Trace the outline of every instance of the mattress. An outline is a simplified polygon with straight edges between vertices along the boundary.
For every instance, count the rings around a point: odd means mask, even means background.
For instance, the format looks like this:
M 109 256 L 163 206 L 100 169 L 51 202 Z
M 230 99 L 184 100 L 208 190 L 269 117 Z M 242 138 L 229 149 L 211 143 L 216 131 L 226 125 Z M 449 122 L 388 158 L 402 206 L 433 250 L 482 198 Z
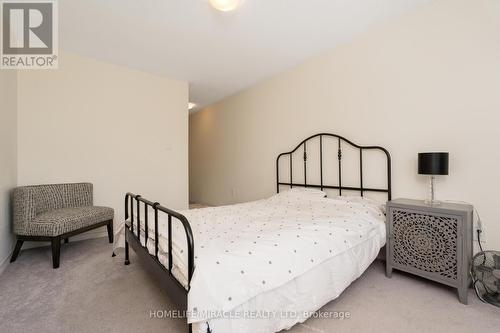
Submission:
M 195 269 L 188 296 L 188 322 L 193 323 L 193 332 L 205 332 L 208 324 L 214 333 L 239 332 L 276 332 L 290 327 L 307 319 L 314 311 L 335 298 L 353 281 L 361 275 L 376 257 L 380 249 L 385 243 L 385 222 L 384 205 L 371 200 L 358 197 L 346 197 L 326 198 L 323 192 L 316 190 L 295 189 L 278 194 L 267 199 L 236 205 L 198 209 L 180 212 L 188 219 L 193 230 L 195 249 Z M 187 288 L 187 242 L 182 225 L 173 222 L 173 275 Z M 159 218 L 159 261 L 168 267 L 166 215 Z M 141 227 L 141 243 L 147 246 L 150 253 L 154 255 L 154 222 L 148 225 L 148 239 L 146 244 L 144 222 Z M 264 320 L 254 318 L 256 314 L 272 314 Z M 151 215 L 148 221 L 154 221 Z

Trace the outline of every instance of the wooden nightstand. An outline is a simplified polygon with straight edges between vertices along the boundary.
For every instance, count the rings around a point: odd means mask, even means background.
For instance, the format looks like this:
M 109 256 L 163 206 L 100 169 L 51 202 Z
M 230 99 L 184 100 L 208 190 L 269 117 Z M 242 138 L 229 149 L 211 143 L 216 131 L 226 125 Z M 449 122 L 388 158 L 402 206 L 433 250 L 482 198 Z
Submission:
M 473 206 L 465 204 L 444 203 L 432 206 L 419 200 L 403 199 L 396 199 L 387 203 L 387 222 L 386 273 L 387 277 L 391 277 L 393 269 L 404 271 L 457 288 L 460 302 L 467 305 L 467 294 L 470 283 L 470 266 L 472 257 L 473 227 Z

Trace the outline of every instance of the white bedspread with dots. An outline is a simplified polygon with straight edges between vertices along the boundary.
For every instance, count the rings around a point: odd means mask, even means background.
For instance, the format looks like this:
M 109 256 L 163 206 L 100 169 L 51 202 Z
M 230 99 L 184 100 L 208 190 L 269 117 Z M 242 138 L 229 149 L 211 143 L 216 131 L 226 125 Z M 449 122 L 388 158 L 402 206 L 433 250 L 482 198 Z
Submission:
M 228 312 L 255 297 L 284 285 L 328 260 L 356 246 L 369 240 L 381 247 L 385 244 L 385 221 L 384 206 L 377 202 L 359 197 L 345 197 L 325 198 L 324 193 L 318 190 L 297 189 L 283 192 L 268 199 L 235 205 L 197 209 L 181 212 L 188 219 L 193 230 L 195 247 L 195 269 L 188 296 L 188 321 L 192 323 L 210 320 L 214 311 Z M 185 233 L 180 223 L 173 223 L 173 273 L 180 282 L 187 286 L 187 254 Z M 159 261 L 168 268 L 166 215 L 159 220 Z M 154 223 L 149 223 L 147 248 L 154 255 Z M 353 280 L 366 269 L 360 265 L 359 271 L 353 273 Z M 144 222 L 141 226 L 141 241 L 144 246 Z M 357 258 L 352 258 L 354 266 Z M 149 221 L 154 221 L 151 215 Z

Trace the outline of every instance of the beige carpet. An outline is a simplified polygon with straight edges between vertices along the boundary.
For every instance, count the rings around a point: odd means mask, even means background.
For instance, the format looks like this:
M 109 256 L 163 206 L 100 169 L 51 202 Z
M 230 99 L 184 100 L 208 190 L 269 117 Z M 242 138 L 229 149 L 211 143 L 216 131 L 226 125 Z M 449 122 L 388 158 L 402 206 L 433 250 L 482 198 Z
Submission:
M 49 248 L 23 250 L 16 262 L 10 265 L 0 277 L 0 333 L 35 332 L 186 332 L 183 320 L 161 319 L 150 319 L 150 310 L 164 310 L 173 309 L 166 295 L 161 292 L 155 283 L 143 270 L 132 254 L 130 266 L 124 266 L 121 251 L 116 258 L 111 258 L 111 247 L 104 238 L 70 243 L 62 246 L 61 268 L 55 271 L 51 267 L 51 257 Z M 293 328 L 291 333 L 375 332 L 500 332 L 500 309 L 480 302 L 470 290 L 469 305 L 465 306 L 459 303 L 453 290 L 433 283 L 396 272 L 390 280 L 385 277 L 383 263 L 376 261 L 364 275 L 344 292 L 341 297 L 325 306 L 324 311 L 348 311 L 352 318 L 343 320 L 325 319 L 311 319 Z

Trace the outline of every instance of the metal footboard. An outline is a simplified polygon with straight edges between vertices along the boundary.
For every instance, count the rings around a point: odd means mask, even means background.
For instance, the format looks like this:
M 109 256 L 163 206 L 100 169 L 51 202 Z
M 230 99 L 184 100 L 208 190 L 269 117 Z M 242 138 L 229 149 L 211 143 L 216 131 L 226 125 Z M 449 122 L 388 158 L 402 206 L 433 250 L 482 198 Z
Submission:
M 130 265 L 129 248 L 131 246 L 146 269 L 152 273 L 158 280 L 161 286 L 169 295 L 174 303 L 175 303 L 184 310 L 187 310 L 187 296 L 194 271 L 194 241 L 192 229 L 187 219 L 184 215 L 162 206 L 157 202 L 153 202 L 132 193 L 125 194 L 125 218 L 126 222 L 125 233 L 125 265 Z M 182 224 L 186 235 L 187 243 L 188 267 L 187 278 L 188 276 L 187 289 L 172 273 L 173 264 L 172 245 L 172 224 L 176 220 Z M 166 214 L 168 218 L 168 268 L 161 264 L 158 257 L 159 245 L 159 237 L 158 226 L 159 214 Z M 149 209 L 154 210 L 154 240 L 149 240 Z M 154 241 L 154 255 L 149 253 L 147 246 L 149 241 Z M 144 223 L 144 246 L 140 242 L 141 227 L 142 223 Z M 141 217 L 141 205 L 144 211 Z M 133 231 L 137 228 L 137 236 Z M 189 325 L 189 333 L 193 329 Z

